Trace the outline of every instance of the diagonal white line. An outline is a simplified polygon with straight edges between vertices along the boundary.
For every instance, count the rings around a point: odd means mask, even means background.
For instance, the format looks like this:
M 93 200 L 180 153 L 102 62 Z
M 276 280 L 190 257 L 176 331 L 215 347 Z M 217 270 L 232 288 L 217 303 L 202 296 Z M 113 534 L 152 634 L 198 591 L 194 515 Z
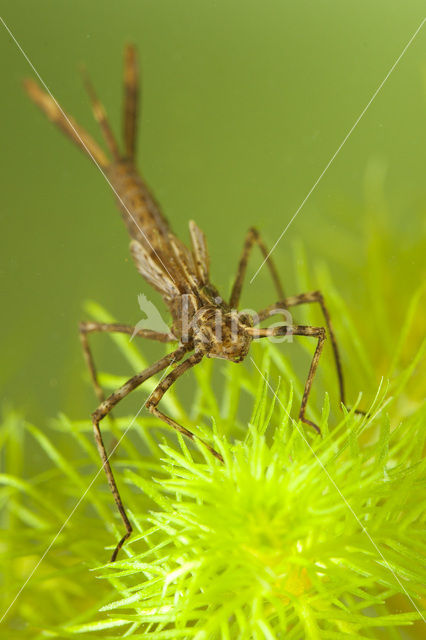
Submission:
M 250 357 L 252 363 L 262 377 L 280 405 L 283 409 L 296 428 L 299 434 L 310 449 L 313 455 L 345 504 L 357 522 L 361 529 L 366 535 L 374 548 L 379 555 L 386 567 L 397 582 L 414 608 L 426 623 L 426 619 L 410 595 L 401 581 L 392 569 L 382 552 L 366 528 L 362 523 L 330 473 L 305 437 L 297 422 L 292 418 L 265 376 L 263 374 L 252 357 Z M 373 418 L 381 412 L 385 405 L 382 405 L 372 417 Z
M 303 200 L 267 255 L 251 279 L 250 284 L 254 281 L 260 271 L 269 258 L 296 217 L 331 165 L 339 153 L 378 94 L 418 34 L 426 21 L 426 18 L 424 18 L 386 75 L 358 117 L 329 161 Z
M 73 515 L 80 505 L 98 477 L 104 468 L 105 462 L 99 469 L 80 498 L 77 502 L 68 516 L 47 547 L 12 601 L 4 612 L 0 620 L 0 625 L 25 588 L 51 549 Z M 131 428 L 144 407 L 145 405 L 145 401 L 139 409 L 122 435 L 108 455 L 107 460 L 112 456 L 123 439 Z M 171 366 L 176 361 L 173 361 L 165 370 L 163 374 L 160 378 L 157 384 L 160 384 L 169 371 Z
M 173 282 L 175 282 L 175 280 L 158 254 L 141 228 L 117 191 L 110 181 L 93 155 L 84 142 L 66 113 L 56 99 L 20 44 L 17 40 L 4 20 L 2 16 L 0 16 L 1 22 L 35 74 L 66 120 L 70 127 L 71 127 L 85 149 L 91 159 L 114 193 L 116 197 L 138 229 L 146 241 Z

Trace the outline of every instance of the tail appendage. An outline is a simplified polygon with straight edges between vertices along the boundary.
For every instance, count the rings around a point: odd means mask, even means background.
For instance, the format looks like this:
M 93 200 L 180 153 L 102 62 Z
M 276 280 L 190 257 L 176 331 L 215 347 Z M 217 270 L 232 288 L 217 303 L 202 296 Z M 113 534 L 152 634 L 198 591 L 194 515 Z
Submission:
M 138 84 L 136 54 L 135 47 L 127 44 L 125 52 L 123 125 L 124 153 L 121 153 L 118 145 L 107 118 L 105 109 L 97 97 L 87 74 L 84 73 L 84 83 L 90 98 L 95 119 L 99 122 L 104 140 L 115 162 L 125 159 L 134 161 L 136 142 L 138 97 Z M 44 113 L 50 121 L 54 122 L 76 145 L 98 165 L 103 169 L 111 164 L 106 154 L 94 139 L 69 115 L 62 108 L 52 95 L 45 91 L 33 79 L 26 79 L 24 83 L 25 90 L 31 99 Z

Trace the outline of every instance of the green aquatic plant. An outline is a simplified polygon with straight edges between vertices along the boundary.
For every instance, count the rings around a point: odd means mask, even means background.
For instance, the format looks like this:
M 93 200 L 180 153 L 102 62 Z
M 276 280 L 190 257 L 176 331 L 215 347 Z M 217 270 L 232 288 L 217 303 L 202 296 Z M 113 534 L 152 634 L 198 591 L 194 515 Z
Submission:
M 414 606 L 425 578 L 418 561 L 424 551 L 419 519 L 419 492 L 423 469 L 417 458 L 422 442 L 420 415 L 400 428 L 391 439 L 382 401 L 372 408 L 372 422 L 381 424 L 377 440 L 360 449 L 359 437 L 366 426 L 349 414 L 334 433 L 311 442 L 286 415 L 290 405 L 282 405 L 281 423 L 269 435 L 264 395 L 256 408 L 246 439 L 230 445 L 227 439 L 216 435 L 214 440 L 225 460 L 224 466 L 203 452 L 203 460 L 196 460 L 182 440 L 180 452 L 164 444 L 161 472 L 150 482 L 131 470 L 124 474 L 128 483 L 151 497 L 154 505 L 147 514 L 134 514 L 140 533 L 130 546 L 129 557 L 103 567 L 99 574 L 116 585 L 117 599 L 102 608 L 109 618 L 70 628 L 79 632 L 126 626 L 136 637 L 171 638 L 299 638 L 372 637 L 371 629 L 407 624 L 419 617 L 417 610 L 402 614 L 391 613 L 385 605 L 393 596 L 403 593 Z M 327 423 L 324 409 L 323 426 Z
M 83 637 L 132 638 L 401 638 L 402 629 L 421 619 L 425 577 L 420 558 L 424 552 L 422 533 L 424 466 L 421 459 L 424 442 L 425 406 L 414 406 L 407 389 L 425 353 L 422 344 L 406 367 L 392 359 L 389 379 L 382 382 L 365 418 L 352 411 L 331 415 L 328 395 L 322 393 L 322 411 L 311 415 L 321 426 L 322 438 L 306 429 L 292 417 L 303 387 L 279 345 L 256 345 L 253 366 L 230 365 L 223 368 L 227 376 L 221 393 L 213 393 L 211 362 L 198 369 L 190 414 L 186 413 L 174 392 L 168 397 L 169 410 L 214 444 L 226 460 L 223 466 L 203 448 L 174 437 L 151 417 L 120 417 L 103 428 L 120 443 L 112 462 L 135 530 L 115 564 L 103 564 L 121 534 L 121 523 L 114 510 L 92 440 L 90 421 L 70 421 L 63 415 L 42 430 L 10 411 L 4 418 L 1 434 L 5 473 L 0 476 L 3 520 L 0 542 L 2 557 L 2 606 L 7 612 L 7 638 Z M 135 369 L 145 365 L 134 344 L 119 335 L 114 339 L 122 354 Z M 411 306 L 400 328 L 399 353 L 403 351 L 402 339 L 410 333 L 415 315 Z M 333 372 L 331 360 L 323 359 L 323 387 L 332 388 Z M 343 304 L 331 287 L 331 304 L 348 323 Z M 97 320 L 112 321 L 108 313 L 92 303 L 89 310 Z M 103 373 L 102 382 L 108 388 L 116 386 L 120 379 Z M 23 473 L 30 460 L 35 473 L 29 478 Z M 352 340 L 363 344 L 355 329 L 351 327 Z M 139 395 L 141 403 L 151 387 L 147 384 Z M 248 418 L 240 415 L 240 408 L 251 409 Z M 369 368 L 367 356 L 362 366 Z

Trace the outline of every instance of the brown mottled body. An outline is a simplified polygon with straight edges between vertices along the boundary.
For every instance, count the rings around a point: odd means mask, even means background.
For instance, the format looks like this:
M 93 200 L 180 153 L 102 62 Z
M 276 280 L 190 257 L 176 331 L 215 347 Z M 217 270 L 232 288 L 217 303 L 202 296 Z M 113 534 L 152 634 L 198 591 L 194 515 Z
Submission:
M 158 204 L 141 177 L 131 160 L 122 159 L 117 162 L 111 163 L 106 169 L 105 173 L 113 189 L 118 196 L 117 203 L 121 211 L 124 222 L 131 237 L 142 243 L 147 243 L 149 248 L 154 251 L 160 252 L 164 242 L 170 233 L 169 224 L 162 213 Z
M 318 427 L 304 416 L 312 383 L 326 336 L 325 328 L 295 325 L 266 328 L 256 328 L 261 321 L 297 305 L 316 302 L 320 305 L 332 342 L 342 404 L 344 400 L 343 377 L 339 354 L 330 319 L 321 293 L 317 291 L 285 298 L 279 275 L 257 230 L 251 228 L 247 234 L 229 302 L 225 302 L 210 281 L 208 251 L 205 236 L 194 222 L 190 221 L 191 249 L 184 245 L 172 231 L 158 204 L 137 170 L 135 164 L 138 99 L 137 63 L 135 48 L 129 45 L 125 52 L 123 128 L 124 153 L 121 153 L 104 111 L 87 76 L 85 82 L 92 104 L 94 114 L 100 125 L 104 139 L 112 156 L 111 161 L 95 140 L 66 114 L 53 97 L 45 92 L 31 79 L 24 84 L 30 97 L 55 124 L 92 159 L 105 176 L 115 195 L 131 239 L 130 249 L 137 268 L 146 281 L 160 293 L 172 316 L 171 332 L 163 333 L 147 330 L 137 331 L 130 325 L 89 322 L 80 323 L 80 335 L 84 353 L 99 403 L 92 416 L 95 439 L 114 499 L 127 531 L 117 545 L 110 560 L 115 560 L 119 550 L 133 530 L 123 505 L 102 438 L 100 423 L 122 399 L 152 376 L 179 362 L 175 368 L 163 377 L 145 403 L 148 410 L 178 432 L 193 440 L 193 433 L 159 410 L 158 406 L 163 396 L 179 377 L 207 356 L 240 362 L 247 356 L 252 340 L 270 336 L 295 335 L 313 338 L 317 343 L 306 382 L 299 414 L 300 420 L 319 431 Z M 178 342 L 177 348 L 146 369 L 133 376 L 106 399 L 98 381 L 95 364 L 87 337 L 94 332 L 124 333 L 161 342 Z M 253 315 L 237 311 L 250 253 L 257 243 L 266 261 L 280 301 Z M 221 455 L 203 440 L 206 448 L 222 462 Z

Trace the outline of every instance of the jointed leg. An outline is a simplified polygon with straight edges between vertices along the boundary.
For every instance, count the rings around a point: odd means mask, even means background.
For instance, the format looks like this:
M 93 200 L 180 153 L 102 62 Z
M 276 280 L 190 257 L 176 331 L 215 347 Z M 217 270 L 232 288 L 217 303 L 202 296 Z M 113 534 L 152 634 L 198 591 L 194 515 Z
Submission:
M 319 303 L 321 307 L 325 321 L 331 340 L 338 379 L 341 403 L 345 404 L 345 398 L 344 381 L 341 360 L 335 335 L 333 329 L 330 316 L 325 304 L 324 299 L 320 291 L 305 293 L 298 295 L 285 298 L 259 312 L 258 317 L 259 322 L 278 313 L 284 309 L 308 303 Z
M 265 337 L 284 335 L 296 335 L 313 337 L 317 339 L 317 346 L 311 362 L 309 373 L 306 381 L 300 409 L 299 414 L 299 419 L 303 422 L 313 427 L 320 434 L 320 430 L 317 425 L 305 417 L 305 412 L 308 399 L 312 384 L 326 337 L 325 329 L 321 327 L 316 327 L 296 325 L 283 326 L 261 329 L 263 328 L 252 328 L 248 330 L 254 339 Z
M 261 238 L 259 233 L 255 228 L 251 228 L 248 232 L 245 241 L 242 254 L 240 260 L 237 270 L 237 275 L 232 290 L 229 304 L 232 308 L 236 309 L 238 306 L 244 279 L 247 267 L 248 259 L 251 251 L 255 243 L 257 243 L 266 261 L 276 288 L 278 295 L 280 299 L 284 298 L 284 294 L 278 273 L 276 269 L 273 260 L 268 256 L 268 251 Z
M 135 328 L 128 325 L 116 323 L 103 323 L 91 322 L 80 322 L 79 329 L 81 342 L 85 359 L 95 391 L 98 401 L 103 402 L 105 398 L 103 391 L 100 386 L 98 381 L 96 369 L 92 352 L 89 345 L 88 336 L 89 333 L 124 333 L 132 336 Z M 136 336 L 163 342 L 169 342 L 174 341 L 173 335 L 147 330 L 141 330 L 137 332 Z
M 119 551 L 126 539 L 131 535 L 132 527 L 126 513 L 115 481 L 103 441 L 99 423 L 112 409 L 116 405 L 132 391 L 139 386 L 153 375 L 164 369 L 171 364 L 181 359 L 187 351 L 187 346 L 181 346 L 173 352 L 166 355 L 148 368 L 132 377 L 128 381 L 101 403 L 92 415 L 92 420 L 96 444 L 107 476 L 108 482 L 118 509 L 125 526 L 126 532 L 117 545 L 110 560 L 114 561 Z
M 177 431 L 193 441 L 196 437 L 192 432 L 179 424 L 171 418 L 163 413 L 157 408 L 160 401 L 163 396 L 173 383 L 189 369 L 199 363 L 203 357 L 202 352 L 195 352 L 179 365 L 162 380 L 154 390 L 146 402 L 146 406 L 149 411 L 172 427 Z M 200 439 L 204 446 L 218 459 L 223 462 L 222 456 L 205 441 Z

